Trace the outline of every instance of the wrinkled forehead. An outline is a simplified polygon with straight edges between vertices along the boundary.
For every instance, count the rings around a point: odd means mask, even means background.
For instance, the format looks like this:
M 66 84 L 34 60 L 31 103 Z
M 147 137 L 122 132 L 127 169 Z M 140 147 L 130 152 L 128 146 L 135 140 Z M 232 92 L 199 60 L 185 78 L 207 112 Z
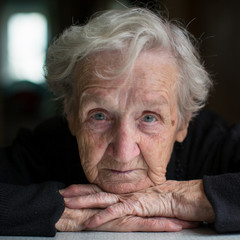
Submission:
M 116 78 L 116 73 L 115 75 L 117 69 L 119 70 L 123 65 L 122 54 L 118 54 L 120 53 L 116 51 L 109 51 L 105 52 L 100 52 L 89 55 L 79 62 L 77 64 L 75 68 L 74 73 L 75 82 L 76 82 L 78 86 L 82 91 L 87 85 L 98 84 L 106 84 L 105 80 L 112 80 Z
M 75 69 L 74 77 L 80 96 L 87 88 L 102 87 L 116 88 L 124 86 L 130 86 L 135 88 L 141 90 L 155 91 L 163 87 L 175 92 L 178 76 L 178 72 L 174 57 L 167 52 L 161 51 L 160 52 L 148 51 L 141 53 L 136 60 L 132 64 L 127 66 L 126 60 L 120 52 L 114 51 L 106 52 L 94 54 L 79 62 Z

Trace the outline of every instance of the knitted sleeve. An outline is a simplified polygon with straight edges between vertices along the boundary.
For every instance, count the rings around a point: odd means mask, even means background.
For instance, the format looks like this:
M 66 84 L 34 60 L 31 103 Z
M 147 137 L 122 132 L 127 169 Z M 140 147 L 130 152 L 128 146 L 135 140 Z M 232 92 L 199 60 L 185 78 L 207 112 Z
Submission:
M 24 186 L 8 184 L 0 184 L 0 235 L 25 236 L 46 236 L 53 237 L 56 233 L 55 224 L 61 216 L 64 210 L 64 203 L 61 196 L 58 191 L 58 189 L 63 187 L 62 184 L 55 182 L 46 182 L 44 183 Z
M 4 148 L 0 148 L 0 235 L 10 235 L 15 236 L 19 235 L 30 236 L 54 236 L 56 232 L 55 224 L 61 216 L 64 210 L 64 202 L 58 190 L 69 184 L 77 182 L 81 183 L 83 177 L 81 171 L 79 158 L 75 140 L 69 132 L 66 121 L 61 117 L 44 122 L 33 131 L 24 130 L 20 132 L 11 146 Z
M 215 227 L 216 231 L 220 233 L 231 232 L 240 232 L 240 124 L 236 124 L 236 125 L 229 129 L 226 134 L 222 143 L 221 147 L 219 151 L 219 159 L 220 169 L 225 169 L 225 174 L 203 176 L 205 177 L 203 179 L 205 192 L 214 209 L 216 217 L 215 223 Z
M 204 176 L 203 180 L 204 184 L 204 189 L 206 194 L 214 209 L 215 215 L 215 221 L 214 223 L 215 229 L 218 233 L 235 232 L 240 232 L 240 173 L 231 173 L 227 174 L 212 176 Z
M 175 169 L 178 170 L 176 175 L 181 175 L 176 179 L 180 180 L 203 179 L 205 193 L 212 205 L 214 209 L 216 217 L 214 225 L 217 232 L 221 233 L 228 232 L 240 232 L 240 124 L 236 124 L 231 127 L 218 115 L 209 111 L 203 111 L 190 125 L 187 137 L 182 144 L 178 144 L 178 148 L 175 149 L 177 162 Z

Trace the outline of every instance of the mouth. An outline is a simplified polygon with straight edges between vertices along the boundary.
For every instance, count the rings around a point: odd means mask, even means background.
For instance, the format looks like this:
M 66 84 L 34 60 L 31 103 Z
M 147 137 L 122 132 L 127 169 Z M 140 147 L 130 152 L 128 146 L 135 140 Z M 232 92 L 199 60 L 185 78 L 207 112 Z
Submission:
M 115 174 L 128 174 L 132 172 L 133 172 L 133 170 L 129 170 L 123 171 L 118 170 L 110 169 L 111 172 Z

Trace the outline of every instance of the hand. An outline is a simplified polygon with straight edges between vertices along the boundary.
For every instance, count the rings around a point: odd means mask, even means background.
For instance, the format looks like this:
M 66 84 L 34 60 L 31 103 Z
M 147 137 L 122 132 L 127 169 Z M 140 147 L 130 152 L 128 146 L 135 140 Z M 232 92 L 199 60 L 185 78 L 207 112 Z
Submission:
M 96 185 L 72 185 L 66 189 L 60 191 L 62 195 L 66 197 L 65 202 L 66 206 L 70 206 L 72 209 L 66 207 L 64 212 L 62 216 L 56 225 L 56 229 L 60 231 L 80 231 L 84 230 L 107 231 L 175 231 L 179 231 L 184 228 L 189 228 L 196 227 L 196 223 L 193 223 L 176 219 L 170 219 L 158 217 L 149 218 L 145 218 L 134 216 L 125 216 L 108 222 L 98 227 L 89 229 L 84 224 L 85 221 L 96 214 L 104 210 L 99 209 L 106 207 L 119 201 L 119 196 L 102 192 Z
M 146 218 L 134 216 L 125 216 L 114 220 L 112 220 L 98 227 L 94 228 L 86 228 L 86 230 L 95 231 L 103 231 L 130 232 L 175 232 L 180 231 L 183 229 L 190 228 L 194 228 L 198 226 L 200 224 L 197 222 L 192 222 L 180 220 L 172 218 L 154 217 L 148 217 Z
M 84 223 L 88 219 L 92 216 L 101 210 L 87 209 L 72 209 L 66 208 L 62 216 L 55 226 L 58 231 L 66 232 L 67 231 L 76 232 L 85 230 L 96 231 L 106 231 L 129 232 L 137 231 L 152 232 L 164 232 L 162 231 L 173 232 L 180 231 L 185 228 L 193 228 L 198 226 L 198 223 L 194 222 L 189 222 L 176 219 L 156 217 L 154 218 L 145 218 L 133 216 L 127 216 L 110 221 L 98 227 L 94 228 L 87 228 Z
M 86 227 L 84 224 L 84 222 L 90 218 L 90 217 L 99 212 L 99 210 L 91 209 L 70 209 L 66 207 L 61 217 L 57 223 L 55 224 L 55 228 L 59 231 L 65 232 L 68 231 L 72 232 L 77 231 L 81 231 L 87 228 Z
M 70 207 L 71 208 L 83 209 L 90 208 L 106 208 L 106 207 L 118 202 L 119 201 L 119 197 L 117 195 L 110 193 L 103 192 L 97 185 L 91 184 L 80 184 L 76 185 L 72 185 L 66 188 L 67 189 L 60 190 L 60 193 L 64 198 L 65 205 Z
M 137 192 L 129 194 L 125 194 L 119 195 L 119 201 L 91 217 L 85 224 L 87 228 L 95 228 L 112 220 L 131 215 L 143 217 L 152 217 L 154 216 L 159 217 L 176 218 L 188 221 L 203 221 L 214 222 L 214 212 L 211 205 L 206 197 L 204 193 L 202 180 L 194 180 L 192 181 L 167 181 L 160 185 Z
M 102 190 L 95 185 L 91 184 L 86 185 L 82 184 L 83 185 L 72 185 L 65 189 L 61 190 L 60 189 L 60 193 L 64 198 L 65 205 L 72 200 L 72 202 L 78 203 L 78 209 L 71 209 L 66 207 L 61 217 L 55 226 L 58 231 L 83 231 L 86 227 L 82 224 L 92 216 L 101 210 L 97 208 L 102 208 L 110 205 L 117 202 L 119 199 L 112 194 L 103 193 Z M 105 200 L 101 202 L 99 199 L 103 199 L 103 195 Z

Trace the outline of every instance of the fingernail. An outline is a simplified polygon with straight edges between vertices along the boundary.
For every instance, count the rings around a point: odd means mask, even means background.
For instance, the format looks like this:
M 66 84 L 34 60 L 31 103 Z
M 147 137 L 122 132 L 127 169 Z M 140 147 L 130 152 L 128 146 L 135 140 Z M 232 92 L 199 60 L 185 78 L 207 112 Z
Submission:
M 60 189 L 59 192 L 62 196 L 63 195 L 65 191 L 65 189 Z
M 71 198 L 64 198 L 64 202 L 67 203 L 69 203 L 71 200 Z
M 182 226 L 180 225 L 174 224 L 172 227 L 177 231 L 181 231 L 182 230 Z

